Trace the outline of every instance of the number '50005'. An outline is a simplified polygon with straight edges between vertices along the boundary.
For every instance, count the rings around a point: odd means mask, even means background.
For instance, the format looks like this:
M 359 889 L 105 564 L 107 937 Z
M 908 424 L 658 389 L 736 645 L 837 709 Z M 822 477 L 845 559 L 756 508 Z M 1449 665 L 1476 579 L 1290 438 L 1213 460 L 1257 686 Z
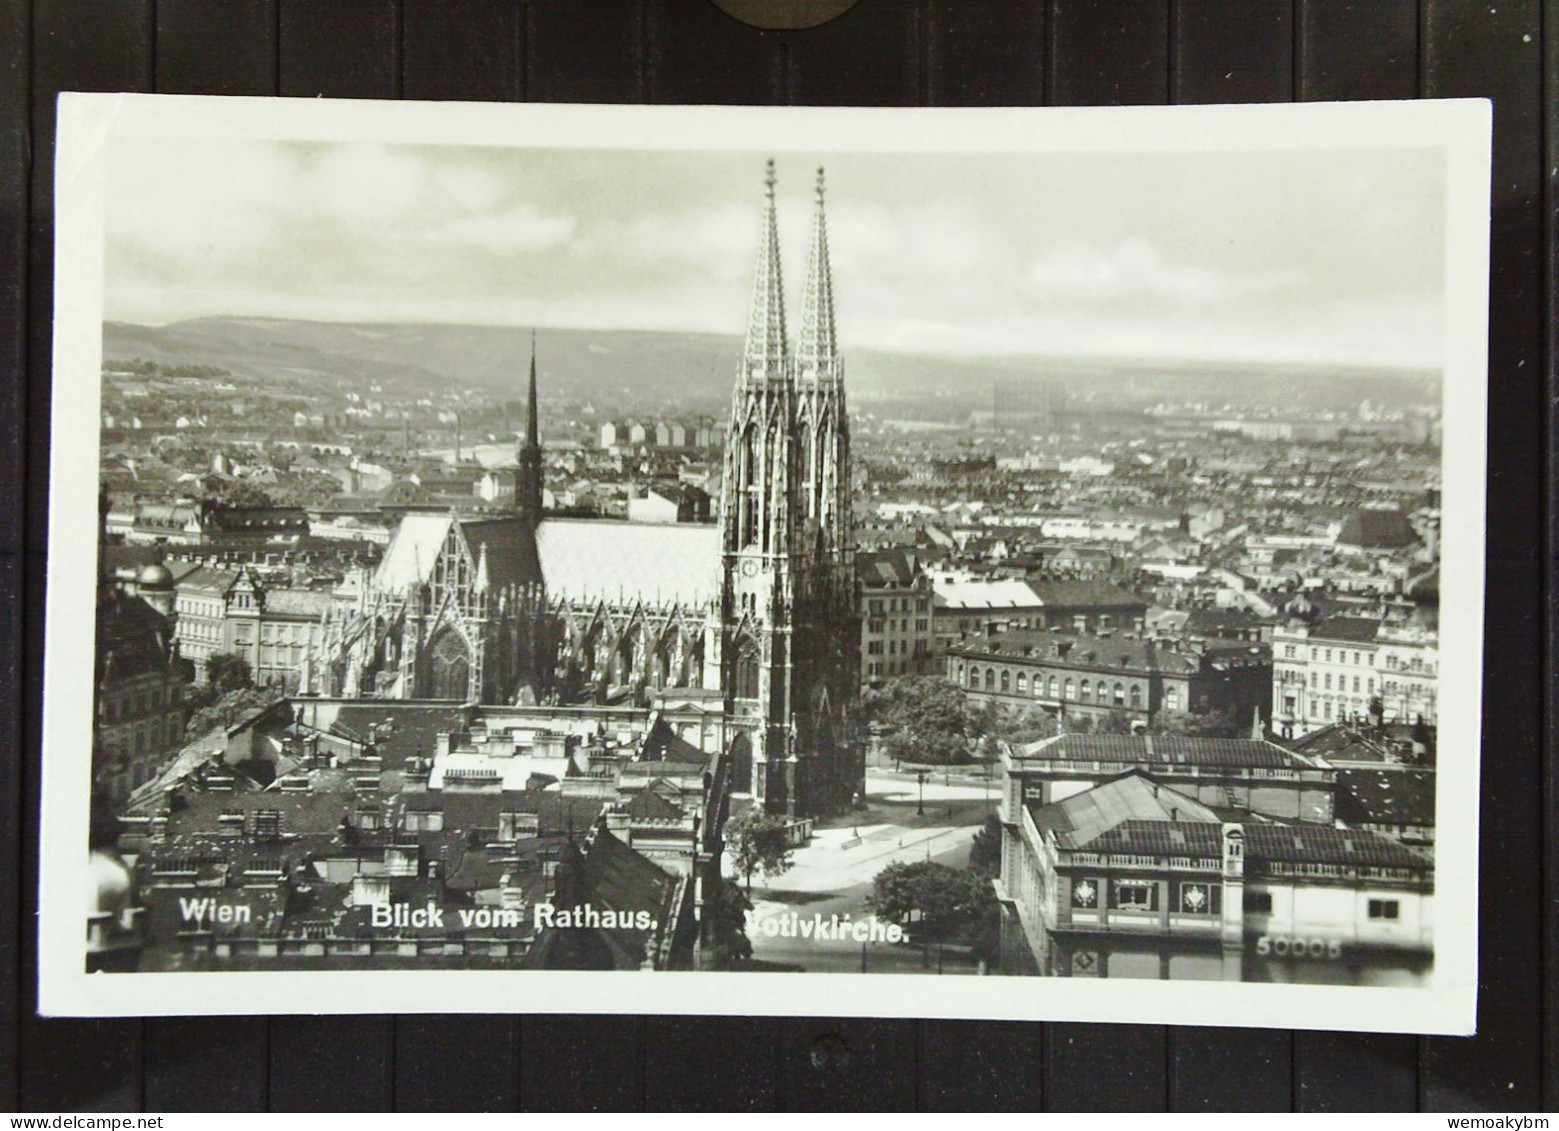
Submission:
M 1281 957 L 1300 957 L 1338 959 L 1342 954 L 1342 943 L 1337 940 L 1309 939 L 1281 937 L 1271 937 L 1263 935 L 1256 939 L 1256 953 L 1263 956 L 1270 955 Z

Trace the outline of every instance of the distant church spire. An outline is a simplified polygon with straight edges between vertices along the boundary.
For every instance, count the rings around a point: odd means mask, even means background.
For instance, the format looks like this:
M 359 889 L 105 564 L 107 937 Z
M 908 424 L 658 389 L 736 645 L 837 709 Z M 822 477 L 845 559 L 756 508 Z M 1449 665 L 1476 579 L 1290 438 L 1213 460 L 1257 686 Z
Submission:
M 543 458 L 539 437 L 536 350 L 535 333 L 533 329 L 531 339 L 526 428 L 524 440 L 518 454 L 518 469 L 515 504 L 517 511 L 532 522 L 538 522 L 542 515 Z
M 774 162 L 771 158 L 766 164 L 765 177 L 766 200 L 758 259 L 755 271 L 751 306 L 745 342 L 743 372 L 747 378 L 777 379 L 783 375 L 787 357 L 784 297 L 776 214 L 775 193 L 776 178 Z
M 820 167 L 817 172 L 814 216 L 805 292 L 801 332 L 797 352 L 798 371 L 805 377 L 823 378 L 831 375 L 829 369 L 837 354 L 834 303 L 826 223 L 824 170 Z

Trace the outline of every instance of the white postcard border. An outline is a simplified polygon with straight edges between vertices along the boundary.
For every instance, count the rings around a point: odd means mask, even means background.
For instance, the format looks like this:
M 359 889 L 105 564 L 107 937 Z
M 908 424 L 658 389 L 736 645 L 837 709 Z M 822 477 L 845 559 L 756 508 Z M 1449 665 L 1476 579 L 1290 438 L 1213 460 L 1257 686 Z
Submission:
M 55 319 L 39 901 L 39 1012 L 53 1016 L 428 1012 L 749 1014 L 1106 1021 L 1461 1034 L 1474 1031 L 1477 979 L 1478 758 L 1443 758 L 1443 751 L 1480 751 L 1482 681 L 1490 107 L 1486 100 L 1111 109 L 834 109 L 463 104 L 66 93 L 60 96 L 56 188 Z M 90 782 L 106 144 L 110 137 L 236 137 L 459 145 L 784 152 L 971 152 L 1251 151 L 1434 147 L 1448 160 L 1441 575 L 1439 714 L 1434 972 L 1426 987 L 1400 988 L 1048 978 L 932 978 L 902 975 L 499 971 L 294 972 L 85 974 L 82 919 L 94 892 L 87 858 Z

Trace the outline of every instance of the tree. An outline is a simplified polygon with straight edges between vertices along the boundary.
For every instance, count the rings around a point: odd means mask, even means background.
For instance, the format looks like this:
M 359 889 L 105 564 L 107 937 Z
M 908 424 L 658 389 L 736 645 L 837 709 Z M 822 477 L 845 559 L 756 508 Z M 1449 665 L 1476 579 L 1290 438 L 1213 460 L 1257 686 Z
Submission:
M 944 678 L 933 676 L 910 676 L 889 681 L 883 688 L 870 690 L 863 696 L 862 707 L 867 721 L 885 729 L 882 746 L 897 761 L 937 765 L 969 761 L 971 741 L 981 732 L 961 690 Z
M 974 835 L 967 866 L 970 872 L 991 877 L 999 875 L 1001 869 L 1003 830 L 999 817 L 993 813 L 986 817 L 983 827 Z
M 988 905 L 996 902 L 989 877 L 928 861 L 891 864 L 874 878 L 872 891 L 867 900 L 867 907 L 879 918 L 907 927 L 913 923 L 917 937 L 946 938 L 974 929 L 984 917 Z
M 1146 733 L 1153 736 L 1166 736 L 1177 735 L 1191 737 L 1244 738 L 1248 732 L 1228 711 L 1217 710 L 1201 714 L 1179 711 L 1161 710 L 1152 716 Z
M 213 501 L 227 507 L 250 507 L 267 508 L 277 505 L 271 495 L 261 488 L 244 480 L 234 480 L 219 484 L 213 494 Z
M 192 742 L 219 726 L 224 727 L 230 726 L 248 712 L 275 702 L 280 696 L 277 691 L 248 687 L 236 689 L 194 710 L 189 717 L 185 727 L 185 739 Z
M 793 864 L 793 850 L 789 841 L 789 824 L 784 818 L 750 809 L 728 820 L 724 837 L 738 873 L 742 875 L 749 892 L 755 872 L 767 880 L 787 872 Z
M 208 657 L 206 671 L 208 684 L 217 698 L 236 691 L 254 687 L 252 670 L 246 659 L 236 653 L 218 652 Z
M 752 910 L 752 904 L 739 886 L 722 880 L 714 888 L 713 894 L 705 903 L 705 914 L 711 926 L 712 965 L 716 969 L 728 969 L 744 962 L 752 957 L 752 945 L 746 934 L 746 914 Z

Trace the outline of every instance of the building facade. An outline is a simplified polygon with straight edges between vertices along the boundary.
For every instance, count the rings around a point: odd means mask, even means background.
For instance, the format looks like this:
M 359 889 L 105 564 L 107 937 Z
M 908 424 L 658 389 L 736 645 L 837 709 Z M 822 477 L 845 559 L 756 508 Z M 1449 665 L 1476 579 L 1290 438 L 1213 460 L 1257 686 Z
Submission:
M 1203 714 L 1219 710 L 1242 722 L 1267 717 L 1272 673 L 1270 653 L 1264 645 L 1243 644 L 1192 652 L 1151 640 L 1124 636 L 1094 637 L 1048 632 L 1015 631 L 962 639 L 946 652 L 946 678 L 963 688 L 974 705 L 992 701 L 1018 710 L 1038 708 L 1063 719 L 1089 718 L 1097 723 L 1123 715 L 1133 727 L 1145 726 L 1157 712 Z
M 248 664 L 255 684 L 271 686 L 296 686 L 312 651 L 319 642 L 332 599 L 329 591 L 265 587 L 246 567 L 235 571 L 211 567 L 198 567 L 177 581 L 175 603 L 178 643 L 181 657 L 190 662 L 197 683 L 208 679 L 210 659 L 216 653 L 238 655 Z
M 1002 804 L 1003 860 L 998 893 L 1004 906 L 1003 964 L 1010 969 L 1073 977 L 1289 981 L 1302 969 L 1305 980 L 1397 983 L 1403 972 L 1421 975 L 1433 959 L 1433 862 L 1426 854 L 1363 830 L 1223 819 L 1215 808 L 1168 786 L 1139 767 L 1081 793 L 1042 805 L 1010 776 Z
M 917 555 L 911 550 L 900 548 L 858 555 L 856 565 L 857 593 L 856 613 L 861 623 L 860 654 L 860 677 L 862 685 L 878 686 L 888 679 L 908 675 L 929 674 L 937 669 L 932 626 L 932 587 L 929 577 L 918 568 Z
M 97 609 L 96 648 L 94 783 L 109 804 L 117 805 L 155 774 L 160 765 L 182 744 L 184 724 L 184 679 L 171 612 L 172 582 L 164 566 L 148 566 L 137 578 L 137 595 L 107 587 Z
M 1424 624 L 1390 625 L 1369 617 L 1332 617 L 1312 625 L 1296 620 L 1273 631 L 1272 703 L 1274 728 L 1285 737 L 1297 738 L 1337 722 L 1437 723 L 1437 632 Z

